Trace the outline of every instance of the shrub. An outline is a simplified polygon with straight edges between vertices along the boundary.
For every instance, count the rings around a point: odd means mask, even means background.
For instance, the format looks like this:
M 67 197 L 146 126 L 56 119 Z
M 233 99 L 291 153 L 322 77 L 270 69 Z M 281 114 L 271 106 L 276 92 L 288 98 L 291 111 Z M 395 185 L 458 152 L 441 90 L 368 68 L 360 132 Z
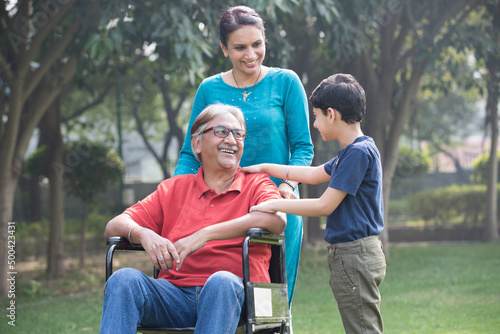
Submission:
M 421 150 L 415 150 L 409 147 L 400 147 L 398 155 L 398 161 L 397 166 L 395 172 L 395 177 L 400 178 L 407 178 L 412 176 L 416 176 L 424 174 L 428 172 L 430 168 L 431 163 L 431 159 L 427 151 Z
M 433 222 L 436 224 L 444 224 L 456 222 L 471 226 L 477 226 L 483 224 L 485 220 L 486 204 L 486 185 L 464 185 L 460 186 L 454 185 L 453 186 L 431 190 L 418 192 L 408 197 L 410 209 L 413 213 L 422 217 L 426 223 Z M 499 190 L 498 200 L 500 205 L 500 192 Z
M 474 171 L 474 180 L 476 183 L 485 184 L 487 183 L 487 175 L 488 163 L 490 154 L 489 153 L 486 153 L 479 155 L 472 163 Z M 500 169 L 500 152 L 498 152 L 497 155 L 497 160 L 499 171 Z M 500 182 L 500 173 L 498 173 L 498 177 L 497 182 Z

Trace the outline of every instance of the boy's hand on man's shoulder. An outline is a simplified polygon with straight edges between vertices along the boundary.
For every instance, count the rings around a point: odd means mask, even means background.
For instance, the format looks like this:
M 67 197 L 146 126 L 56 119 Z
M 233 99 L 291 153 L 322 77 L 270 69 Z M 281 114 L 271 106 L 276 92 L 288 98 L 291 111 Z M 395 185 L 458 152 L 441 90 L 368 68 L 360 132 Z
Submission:
M 256 212 L 275 213 L 276 211 L 278 211 L 273 208 L 273 203 L 278 200 L 272 200 L 264 202 L 258 204 L 258 205 L 251 207 L 249 212 Z

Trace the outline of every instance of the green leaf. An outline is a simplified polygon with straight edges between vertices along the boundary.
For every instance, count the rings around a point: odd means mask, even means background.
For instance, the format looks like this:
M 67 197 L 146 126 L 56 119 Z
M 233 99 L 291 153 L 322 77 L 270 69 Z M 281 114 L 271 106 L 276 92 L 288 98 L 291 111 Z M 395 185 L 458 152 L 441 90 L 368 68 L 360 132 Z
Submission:
M 105 46 L 106 46 L 107 50 L 111 53 L 114 49 L 113 46 L 114 44 L 112 38 L 111 38 L 107 36 L 108 37 L 105 37 L 103 41 Z

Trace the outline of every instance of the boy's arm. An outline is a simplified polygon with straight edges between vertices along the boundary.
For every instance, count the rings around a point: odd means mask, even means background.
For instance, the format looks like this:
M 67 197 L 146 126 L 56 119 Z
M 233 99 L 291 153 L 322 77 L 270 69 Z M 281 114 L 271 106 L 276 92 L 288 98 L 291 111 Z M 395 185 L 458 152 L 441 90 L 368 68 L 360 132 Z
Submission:
M 300 216 L 328 216 L 335 210 L 348 193 L 329 187 L 328 188 L 319 199 L 283 199 L 273 200 L 261 203 L 258 205 L 251 208 L 249 212 L 260 211 L 269 213 L 273 213 L 277 211 Z
M 242 169 L 243 172 L 256 173 L 267 173 L 272 176 L 283 179 L 310 184 L 317 184 L 329 181 L 331 177 L 324 171 L 324 165 L 314 167 L 312 166 L 293 166 L 265 163 L 267 164 L 262 164 L 244 167 Z

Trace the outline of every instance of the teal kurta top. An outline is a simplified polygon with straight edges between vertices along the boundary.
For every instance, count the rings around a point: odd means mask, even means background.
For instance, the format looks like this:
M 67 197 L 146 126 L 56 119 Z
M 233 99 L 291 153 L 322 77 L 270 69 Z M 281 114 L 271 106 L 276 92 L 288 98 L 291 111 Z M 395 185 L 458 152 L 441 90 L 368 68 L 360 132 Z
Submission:
M 295 165 L 310 166 L 313 156 L 313 144 L 310 136 L 309 123 L 308 103 L 306 94 L 302 84 L 296 73 L 290 70 L 271 67 L 265 77 L 253 87 L 241 87 L 241 90 L 225 83 L 220 74 L 204 79 L 200 85 L 196 94 L 186 136 L 174 175 L 195 174 L 201 166 L 192 153 L 190 132 L 192 124 L 198 115 L 210 104 L 219 103 L 232 105 L 240 108 L 244 115 L 248 134 L 244 142 L 244 152 L 240 163 L 241 167 L 262 163 L 273 163 L 287 165 Z M 287 225 L 285 231 L 287 281 L 289 288 L 289 301 L 291 302 L 298 269 L 303 231 L 302 217 L 287 215 Z M 246 93 L 251 93 L 244 102 L 242 93 L 246 88 Z M 281 179 L 272 178 L 278 186 Z M 295 192 L 298 196 L 298 187 Z
M 269 163 L 310 166 L 313 156 L 313 146 L 310 135 L 308 105 L 306 94 L 298 76 L 291 70 L 275 68 L 270 68 L 266 76 L 256 84 L 245 102 L 241 93 L 245 88 L 247 93 L 251 91 L 253 87 L 247 87 L 239 89 L 224 83 L 220 73 L 205 79 L 198 88 L 194 102 L 186 136 L 175 171 L 175 175 L 188 174 L 195 174 L 201 165 L 192 154 L 190 131 L 192 124 L 201 111 L 210 104 L 221 103 L 232 105 L 240 108 L 244 115 L 248 133 L 244 143 L 244 152 L 240 163 L 241 167 L 262 163 Z M 278 183 L 277 179 L 273 180 Z

